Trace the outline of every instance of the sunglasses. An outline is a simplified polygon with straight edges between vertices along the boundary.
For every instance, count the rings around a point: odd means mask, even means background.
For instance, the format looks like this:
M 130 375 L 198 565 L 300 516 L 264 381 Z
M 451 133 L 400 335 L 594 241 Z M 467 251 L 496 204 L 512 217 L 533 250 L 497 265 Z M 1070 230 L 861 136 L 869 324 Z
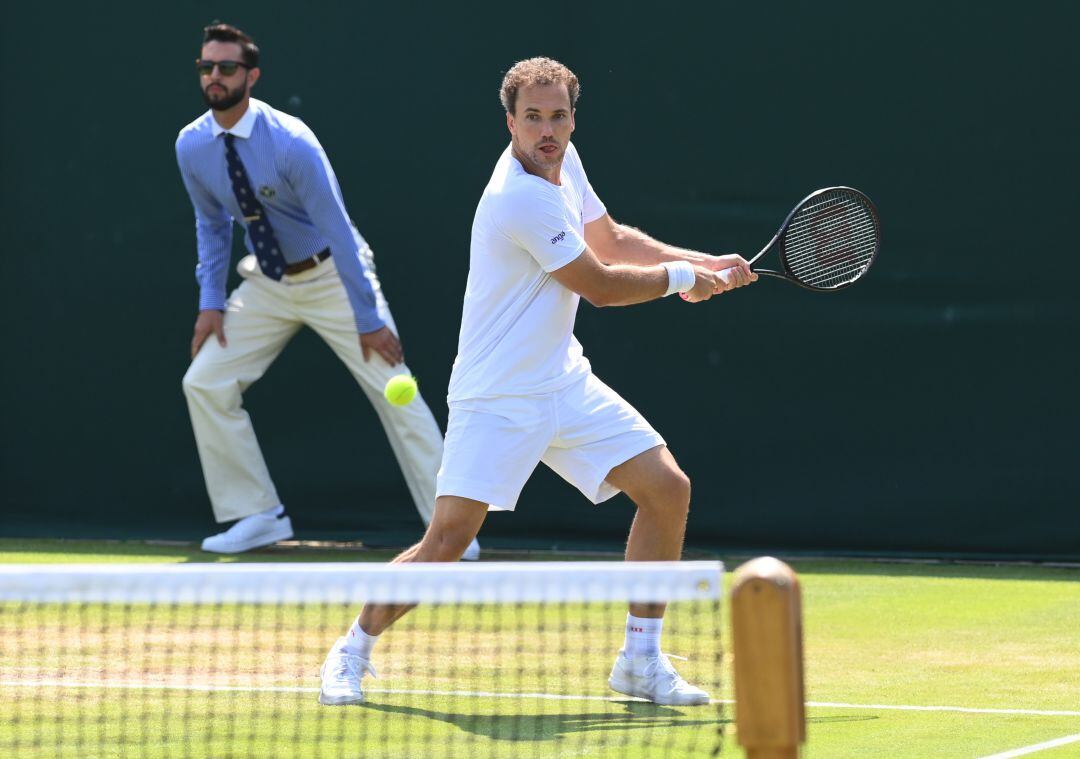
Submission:
M 238 61 L 225 60 L 221 61 L 204 60 L 200 59 L 196 61 L 197 72 L 202 76 L 211 76 L 216 65 L 222 76 L 228 77 L 236 73 L 239 67 L 249 68 L 245 63 Z

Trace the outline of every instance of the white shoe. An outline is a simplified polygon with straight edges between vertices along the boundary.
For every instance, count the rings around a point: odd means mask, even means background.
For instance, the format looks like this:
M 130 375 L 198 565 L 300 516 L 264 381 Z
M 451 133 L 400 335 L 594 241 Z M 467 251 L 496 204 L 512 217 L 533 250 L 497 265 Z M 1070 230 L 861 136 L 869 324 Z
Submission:
M 692 705 L 707 704 L 710 696 L 704 691 L 689 684 L 679 676 L 669 661 L 668 654 L 661 653 L 657 656 L 638 656 L 631 659 L 620 652 L 614 666 L 609 679 L 610 687 L 620 693 L 645 699 L 654 703 L 665 705 Z
M 234 554 L 269 545 L 293 537 L 293 532 L 290 519 L 283 514 L 277 516 L 272 513 L 261 512 L 241 519 L 224 532 L 206 538 L 202 543 L 202 550 L 208 552 Z
M 339 638 L 329 652 L 320 670 L 321 686 L 318 702 L 325 705 L 339 705 L 362 704 L 365 699 L 360 682 L 365 672 L 377 677 L 376 671 L 369 661 L 357 655 L 348 654 L 344 649 L 346 638 Z
M 475 537 L 466 549 L 461 558 L 462 561 L 475 561 L 479 560 L 480 554 L 480 546 L 477 539 Z

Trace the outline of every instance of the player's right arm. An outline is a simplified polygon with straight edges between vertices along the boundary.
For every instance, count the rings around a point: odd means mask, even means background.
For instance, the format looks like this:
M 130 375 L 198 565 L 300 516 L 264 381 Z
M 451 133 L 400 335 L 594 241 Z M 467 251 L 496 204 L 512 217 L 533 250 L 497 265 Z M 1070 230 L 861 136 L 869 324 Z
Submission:
M 580 255 L 565 266 L 550 272 L 551 276 L 562 285 L 575 292 L 597 307 L 631 305 L 661 298 L 669 293 L 669 271 L 664 266 L 604 265 L 586 245 Z M 731 288 L 711 271 L 702 266 L 693 266 L 694 282 L 691 288 L 685 292 L 685 299 L 691 302 L 707 300 L 715 293 Z
M 732 288 L 706 267 L 682 261 L 644 265 L 601 262 L 567 217 L 567 210 L 556 187 L 530 182 L 517 186 L 493 199 L 492 215 L 502 232 L 527 251 L 552 278 L 598 307 L 628 305 L 654 300 L 675 291 L 683 292 L 687 300 L 695 302 Z M 669 276 L 679 280 L 673 283 Z
M 190 161 L 184 146 L 184 137 L 182 133 L 176 144 L 177 159 L 182 179 L 195 211 L 198 261 L 196 269 L 196 278 L 200 286 L 199 303 L 199 313 L 196 320 L 191 345 L 191 357 L 195 356 L 204 342 L 213 333 L 223 347 L 227 344 L 223 327 L 223 314 L 226 298 L 227 266 L 230 258 L 232 241 L 232 217 L 202 183 Z

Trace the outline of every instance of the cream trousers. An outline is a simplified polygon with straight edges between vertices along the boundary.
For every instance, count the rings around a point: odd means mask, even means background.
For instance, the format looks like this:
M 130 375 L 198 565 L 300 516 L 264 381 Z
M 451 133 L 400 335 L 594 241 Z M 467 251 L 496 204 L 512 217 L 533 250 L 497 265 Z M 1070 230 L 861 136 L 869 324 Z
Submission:
M 192 362 L 182 381 L 210 499 L 217 522 L 233 521 L 281 504 L 242 402 L 242 393 L 263 375 L 288 342 L 304 326 L 310 327 L 326 342 L 353 375 L 378 414 L 423 523 L 430 523 L 434 508 L 436 476 L 442 453 L 442 436 L 431 412 L 421 396 L 405 407 L 392 407 L 381 394 L 389 377 L 410 371 L 402 364 L 392 368 L 376 353 L 364 362 L 350 304 L 331 257 L 314 268 L 276 282 L 262 274 L 253 256 L 244 257 L 236 267 L 244 280 L 227 301 L 224 325 L 227 347 L 222 348 L 213 334 L 209 336 Z M 365 250 L 367 275 L 376 296 L 379 316 L 397 333 L 373 267 L 370 251 Z

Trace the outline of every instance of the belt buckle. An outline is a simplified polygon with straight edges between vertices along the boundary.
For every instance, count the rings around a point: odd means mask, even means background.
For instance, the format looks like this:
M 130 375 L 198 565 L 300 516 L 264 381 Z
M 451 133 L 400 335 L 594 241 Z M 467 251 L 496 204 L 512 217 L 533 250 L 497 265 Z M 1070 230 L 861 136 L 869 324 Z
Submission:
M 319 266 L 325 259 L 320 257 L 326 250 L 319 252 L 308 258 L 287 267 L 289 269 L 293 269 L 292 274 L 298 274 Z

